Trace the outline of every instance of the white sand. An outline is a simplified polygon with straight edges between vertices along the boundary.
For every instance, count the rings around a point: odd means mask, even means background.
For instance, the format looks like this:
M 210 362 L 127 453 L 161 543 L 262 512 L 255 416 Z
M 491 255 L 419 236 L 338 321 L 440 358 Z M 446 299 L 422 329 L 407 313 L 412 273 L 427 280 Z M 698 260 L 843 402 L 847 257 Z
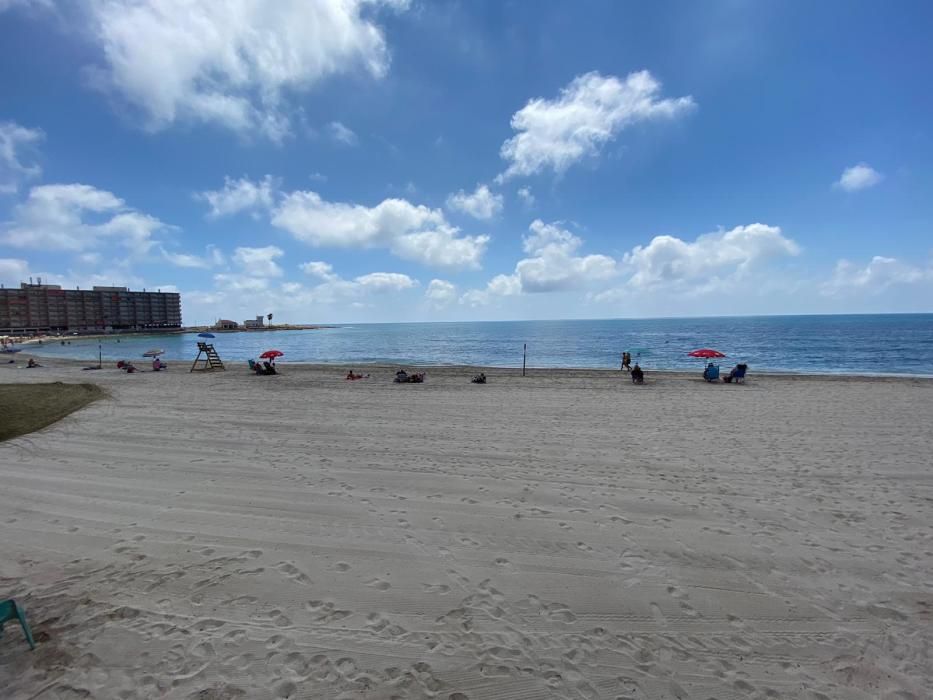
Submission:
M 24 601 L 40 645 L 31 654 L 11 623 L 0 643 L 0 694 L 5 698 L 440 698 L 444 700 L 567 698 L 897 698 L 933 698 L 933 466 L 933 381 L 755 377 L 745 386 L 710 385 L 686 376 L 651 377 L 648 387 L 632 387 L 618 373 L 564 372 L 522 377 L 492 373 L 488 386 L 470 385 L 467 370 L 429 370 L 426 385 L 394 386 L 387 368 L 365 381 L 345 382 L 340 369 L 283 367 L 283 377 L 253 377 L 238 368 L 219 375 L 191 375 L 178 365 L 166 373 L 83 372 L 61 361 L 41 370 L 0 369 L 0 381 L 98 381 L 114 395 L 47 429 L 0 446 L 0 590 Z

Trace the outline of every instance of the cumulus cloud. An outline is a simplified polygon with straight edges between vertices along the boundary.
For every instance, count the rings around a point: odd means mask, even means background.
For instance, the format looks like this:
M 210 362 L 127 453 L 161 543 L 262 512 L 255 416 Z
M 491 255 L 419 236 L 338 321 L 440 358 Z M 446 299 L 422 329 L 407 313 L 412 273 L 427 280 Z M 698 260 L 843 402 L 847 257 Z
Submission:
M 276 0 L 215 0 L 205 3 L 192 3 L 187 0 L 95 0 L 86 4 L 93 31 L 102 49 L 105 64 L 97 69 L 98 82 L 141 112 L 149 129 L 159 130 L 179 121 L 216 123 L 242 133 L 260 132 L 277 141 L 289 132 L 286 94 L 305 90 L 331 76 L 360 70 L 376 78 L 384 76 L 390 63 L 384 35 L 372 18 L 371 7 L 384 4 L 403 10 L 408 3 L 373 0 Z
M 338 121 L 333 121 L 328 124 L 327 130 L 332 139 L 345 145 L 354 146 L 358 144 L 358 138 L 355 132 Z
M 334 272 L 331 264 L 323 261 L 310 261 L 299 266 L 304 272 L 312 276 L 325 281 L 330 281 L 338 278 Z
M 471 193 L 466 193 L 462 189 L 447 198 L 447 205 L 448 209 L 461 212 L 480 220 L 488 220 L 500 213 L 503 207 L 503 195 L 495 194 L 485 185 L 481 184 Z
M 387 199 L 373 207 L 341 202 L 329 202 L 313 191 L 297 191 L 286 195 L 273 213 L 272 223 L 305 243 L 315 246 L 370 248 L 386 248 L 399 257 L 433 266 L 478 268 L 489 240 L 489 236 L 461 236 L 459 229 L 449 224 L 441 211 L 413 204 L 403 199 Z
M 284 255 L 283 251 L 275 246 L 267 246 L 263 247 L 237 247 L 232 257 L 234 263 L 250 276 L 263 278 L 272 277 L 279 277 L 283 275 L 283 270 L 275 261 Z
M 495 276 L 483 290 L 471 290 L 464 295 L 463 301 L 472 305 L 487 303 L 495 297 L 510 296 L 525 293 L 544 293 L 565 291 L 583 288 L 592 284 L 610 279 L 618 273 L 617 262 L 609 256 L 596 254 L 582 256 L 577 254 L 583 243 L 581 239 L 557 223 L 547 224 L 540 220 L 534 220 L 529 227 L 530 234 L 523 239 L 523 249 L 529 256 L 518 261 L 513 274 Z
M 15 258 L 0 258 L 0 281 L 8 285 L 15 285 L 24 280 L 28 277 L 29 265 L 26 260 Z
M 908 264 L 891 257 L 874 256 L 866 266 L 862 267 L 847 260 L 840 260 L 835 267 L 832 278 L 821 286 L 822 293 L 828 296 L 840 296 L 852 293 L 878 294 L 895 285 L 906 285 L 924 282 L 933 282 L 933 264 L 924 268 Z
M 101 246 L 105 243 L 123 246 L 134 254 L 144 254 L 154 245 L 153 234 L 169 227 L 153 216 L 133 210 L 112 193 L 82 184 L 54 184 L 32 187 L 26 201 L 14 207 L 14 218 L 0 233 L 0 241 L 12 247 L 41 249 L 48 251 L 82 251 Z
M 207 269 L 223 265 L 226 260 L 222 252 L 212 245 L 208 245 L 205 255 L 193 255 L 189 253 L 177 253 L 167 250 L 163 247 L 161 250 L 163 258 L 168 262 L 177 267 L 183 267 Z M 86 253 L 78 257 L 83 259 L 90 264 L 94 264 L 101 257 L 96 253 Z
M 777 258 L 799 255 L 800 249 L 796 242 L 783 236 L 779 227 L 756 223 L 745 226 L 738 226 L 728 231 L 720 231 L 699 236 L 694 242 L 688 242 L 676 237 L 667 235 L 655 236 L 646 246 L 637 246 L 624 256 L 623 263 L 632 273 L 628 285 L 641 289 L 666 288 L 687 290 L 721 282 L 726 278 L 744 275 L 757 263 Z
M 882 181 L 883 175 L 878 172 L 864 162 L 845 169 L 839 179 L 834 185 L 848 192 L 852 192 L 873 187 Z
M 456 300 L 457 296 L 457 289 L 455 285 L 447 280 L 437 279 L 432 279 L 427 288 L 425 294 L 425 298 L 435 306 L 440 307 L 446 306 Z
M 696 107 L 692 97 L 660 98 L 661 84 L 646 70 L 629 74 L 624 80 L 591 72 L 577 77 L 562 89 L 558 98 L 551 100 L 540 98 L 531 100 L 511 118 L 511 126 L 517 134 L 503 143 L 499 155 L 509 163 L 506 171 L 498 177 L 499 181 L 516 176 L 525 176 L 549 170 L 559 174 L 583 158 L 597 155 L 604 145 L 624 129 L 639 122 L 675 118 Z
M 349 304 L 353 306 L 369 305 L 367 300 L 382 298 L 388 295 L 400 293 L 418 286 L 418 281 L 402 273 L 382 272 L 373 272 L 350 279 L 345 279 L 335 272 L 331 264 L 320 261 L 312 261 L 299 266 L 305 273 L 318 280 L 317 284 L 309 288 L 299 285 L 290 291 L 294 299 L 300 299 L 301 303 L 308 305 L 320 305 Z
M 277 181 L 270 175 L 266 175 L 262 180 L 254 182 L 247 178 L 233 179 L 229 177 L 225 177 L 223 189 L 203 192 L 195 194 L 196 199 L 204 201 L 210 206 L 208 218 L 217 218 L 247 211 L 269 210 L 273 207 Z
M 41 174 L 41 168 L 34 162 L 23 162 L 30 161 L 36 146 L 45 136 L 41 130 L 24 127 L 14 122 L 0 122 L 0 194 L 12 194 L 17 192 L 19 184 L 24 180 L 37 177 Z

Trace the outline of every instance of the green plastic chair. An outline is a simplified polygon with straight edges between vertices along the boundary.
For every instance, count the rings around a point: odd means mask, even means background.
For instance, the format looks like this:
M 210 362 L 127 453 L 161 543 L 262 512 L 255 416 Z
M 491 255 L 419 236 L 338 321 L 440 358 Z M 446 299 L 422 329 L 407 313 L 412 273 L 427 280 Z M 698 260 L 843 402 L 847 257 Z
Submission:
M 8 599 L 0 602 L 0 635 L 2 635 L 4 623 L 14 620 L 18 620 L 22 628 L 27 641 L 31 650 L 36 648 L 33 637 L 25 616 L 25 610 L 14 599 Z

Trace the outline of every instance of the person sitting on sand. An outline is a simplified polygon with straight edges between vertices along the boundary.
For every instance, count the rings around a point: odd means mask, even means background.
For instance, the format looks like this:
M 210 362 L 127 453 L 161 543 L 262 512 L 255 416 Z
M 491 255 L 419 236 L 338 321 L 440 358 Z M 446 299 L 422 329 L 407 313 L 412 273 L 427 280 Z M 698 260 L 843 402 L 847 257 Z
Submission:
M 277 374 L 275 366 L 268 361 L 264 361 L 263 366 L 264 374 L 269 375 L 273 375 Z
M 481 372 L 477 375 L 473 376 L 471 380 L 472 383 L 483 384 L 487 383 L 487 379 L 485 374 Z
M 30 358 L 27 363 L 27 368 L 32 368 L 41 367 L 41 365 L 34 360 L 36 359 Z
M 409 376 L 408 381 L 411 383 L 424 383 L 425 373 L 415 373 Z
M 637 362 L 634 366 L 631 371 L 631 377 L 633 384 L 644 384 L 644 373 L 642 369 Z
M 732 383 L 733 380 L 737 378 L 744 378 L 747 368 L 747 364 L 743 363 L 739 363 L 727 375 L 721 376 L 724 383 Z
M 152 363 L 152 371 L 159 371 L 168 367 L 164 362 L 163 363 L 159 357 L 154 357 Z
M 369 377 L 369 375 L 355 374 L 351 368 L 346 377 L 346 380 L 357 380 L 367 378 Z
M 409 377 L 407 373 L 403 370 L 396 371 L 395 382 L 398 383 L 409 383 Z

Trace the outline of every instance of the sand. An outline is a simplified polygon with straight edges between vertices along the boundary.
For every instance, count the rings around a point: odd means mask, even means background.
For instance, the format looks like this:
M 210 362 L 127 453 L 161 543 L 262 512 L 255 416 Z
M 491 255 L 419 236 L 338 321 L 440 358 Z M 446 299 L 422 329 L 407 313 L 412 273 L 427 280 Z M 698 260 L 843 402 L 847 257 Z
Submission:
M 371 369 L 371 379 L 347 383 L 344 368 L 288 367 L 278 377 L 254 377 L 237 367 L 225 373 L 192 375 L 179 365 L 163 373 L 82 372 L 70 362 L 47 362 L 42 371 L 0 367 L 0 382 L 96 381 L 112 395 L 51 426 L 0 445 L 0 590 L 23 601 L 40 645 L 31 653 L 12 624 L 0 641 L 0 687 L 4 698 L 439 698 L 443 700 L 567 698 L 811 698 L 894 699 L 929 698 L 933 682 L 933 430 L 933 380 L 750 377 L 746 386 L 707 385 L 694 376 L 649 374 L 649 385 L 635 388 L 616 372 L 489 373 L 489 385 L 471 385 L 468 370 L 429 370 L 425 385 L 392 385 L 390 368 Z

